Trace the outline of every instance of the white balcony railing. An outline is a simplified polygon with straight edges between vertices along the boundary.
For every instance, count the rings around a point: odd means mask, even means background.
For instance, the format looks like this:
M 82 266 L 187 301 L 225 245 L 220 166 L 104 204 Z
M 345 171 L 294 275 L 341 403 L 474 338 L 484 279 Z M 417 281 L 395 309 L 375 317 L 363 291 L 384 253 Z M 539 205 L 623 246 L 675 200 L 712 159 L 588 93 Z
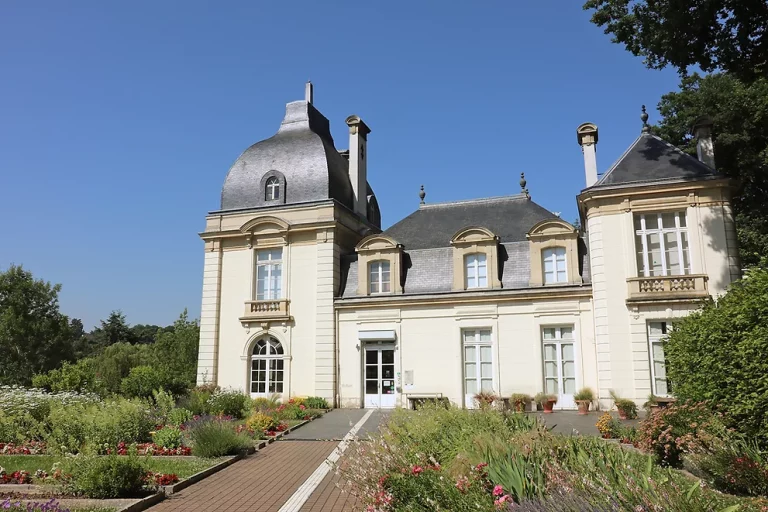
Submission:
M 628 302 L 638 302 L 660 300 L 693 299 L 704 298 L 709 295 L 707 283 L 708 276 L 700 274 L 690 275 L 640 277 L 627 279 L 628 287 Z
M 290 318 L 290 301 L 287 299 L 273 299 L 271 300 L 258 300 L 245 302 L 245 312 L 241 320 L 286 320 Z

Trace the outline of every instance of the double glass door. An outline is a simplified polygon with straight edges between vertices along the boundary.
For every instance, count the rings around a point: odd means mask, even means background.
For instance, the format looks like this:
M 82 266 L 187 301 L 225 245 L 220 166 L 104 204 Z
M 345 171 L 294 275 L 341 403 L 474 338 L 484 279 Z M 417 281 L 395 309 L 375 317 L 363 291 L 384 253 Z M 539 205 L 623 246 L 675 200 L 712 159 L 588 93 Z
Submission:
M 477 406 L 475 395 L 481 392 L 494 392 L 493 367 L 493 355 L 491 337 L 491 330 L 481 330 L 467 330 L 463 331 L 464 354 L 464 382 L 465 404 L 466 408 L 473 408 Z
M 543 329 L 544 382 L 546 393 L 556 395 L 558 399 L 555 409 L 571 409 L 576 407 L 573 397 L 577 387 L 576 376 L 575 342 L 572 327 L 554 327 Z
M 369 408 L 395 408 L 395 367 L 394 346 L 370 346 L 365 348 L 364 371 L 364 407 Z

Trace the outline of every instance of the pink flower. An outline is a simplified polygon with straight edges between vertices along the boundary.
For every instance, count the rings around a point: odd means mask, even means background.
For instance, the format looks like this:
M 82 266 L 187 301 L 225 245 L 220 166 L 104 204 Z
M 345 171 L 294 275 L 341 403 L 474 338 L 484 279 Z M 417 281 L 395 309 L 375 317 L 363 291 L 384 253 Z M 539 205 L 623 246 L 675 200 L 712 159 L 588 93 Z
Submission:
M 423 467 L 419 466 L 420 465 L 414 465 L 412 469 L 412 474 L 414 475 L 418 475 L 424 471 Z
M 504 493 L 503 488 L 501 485 L 495 485 L 494 489 L 493 490 L 493 496 L 500 496 Z
M 503 495 L 494 501 L 494 504 L 498 510 L 504 508 L 504 504 L 512 501 L 511 497 L 508 495 Z
M 463 476 L 456 482 L 455 486 L 458 490 L 463 493 L 466 492 L 469 486 L 469 482 L 467 478 Z

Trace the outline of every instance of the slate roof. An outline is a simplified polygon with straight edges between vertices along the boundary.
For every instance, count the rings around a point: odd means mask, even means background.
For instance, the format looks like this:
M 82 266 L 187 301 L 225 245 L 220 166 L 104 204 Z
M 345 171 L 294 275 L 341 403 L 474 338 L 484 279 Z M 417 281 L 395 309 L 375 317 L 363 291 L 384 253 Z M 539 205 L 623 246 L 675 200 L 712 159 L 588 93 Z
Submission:
M 659 181 L 688 181 L 714 179 L 722 176 L 717 171 L 660 138 L 649 133 L 642 133 L 611 168 L 590 189 L 596 188 L 648 183 Z
M 416 211 L 383 232 L 403 245 L 407 250 L 450 247 L 451 238 L 461 229 L 471 226 L 485 227 L 501 238 L 501 243 L 524 241 L 527 233 L 533 225 L 542 220 L 556 218 L 554 214 L 532 201 L 524 194 L 510 196 L 443 203 L 423 205 Z
M 285 116 L 277 133 L 268 139 L 255 143 L 243 152 L 231 167 L 224 181 L 221 196 L 221 210 L 247 209 L 275 204 L 266 200 L 263 184 L 266 174 L 275 171 L 280 172 L 285 179 L 285 187 L 281 193 L 285 194 L 285 204 L 308 202 L 320 200 L 334 199 L 353 210 L 353 189 L 348 173 L 348 160 L 335 148 L 328 119 L 306 100 L 287 103 Z M 368 184 L 368 195 L 374 195 Z

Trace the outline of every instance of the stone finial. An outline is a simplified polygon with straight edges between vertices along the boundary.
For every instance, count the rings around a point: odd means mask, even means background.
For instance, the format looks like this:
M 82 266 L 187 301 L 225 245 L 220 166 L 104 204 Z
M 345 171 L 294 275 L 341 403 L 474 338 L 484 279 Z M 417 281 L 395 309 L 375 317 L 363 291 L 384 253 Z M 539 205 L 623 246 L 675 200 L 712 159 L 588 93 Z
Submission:
M 650 131 L 650 127 L 647 122 L 649 116 L 648 115 L 646 111 L 646 106 L 642 105 L 641 109 L 642 113 L 640 117 L 642 122 L 643 122 L 642 133 L 649 133 Z
M 420 204 L 423 205 L 425 204 L 425 198 L 426 194 L 424 189 L 424 185 L 421 185 L 419 195 L 420 200 Z
M 311 81 L 307 81 L 305 85 L 305 101 L 310 104 L 314 103 L 313 102 L 313 85 Z
M 525 195 L 530 198 L 530 195 L 528 189 L 526 188 L 527 182 L 525 178 L 525 176 L 523 172 L 521 172 L 520 179 L 519 183 L 521 188 L 521 192 Z

